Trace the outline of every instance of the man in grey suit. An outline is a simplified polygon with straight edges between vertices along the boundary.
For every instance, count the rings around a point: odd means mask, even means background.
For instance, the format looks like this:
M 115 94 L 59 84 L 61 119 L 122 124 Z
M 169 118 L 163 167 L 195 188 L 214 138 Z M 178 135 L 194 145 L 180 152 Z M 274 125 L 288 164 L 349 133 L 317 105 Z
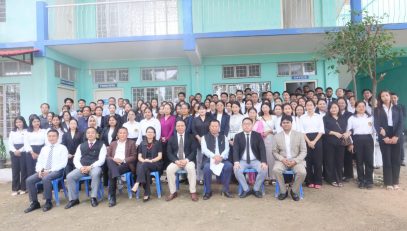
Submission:
M 279 200 L 284 200 L 288 196 L 288 192 L 284 182 L 283 172 L 287 170 L 292 170 L 295 174 L 295 179 L 290 193 L 294 201 L 298 201 L 300 199 L 299 194 L 299 190 L 300 186 L 305 179 L 306 175 L 305 161 L 304 160 L 307 154 L 306 143 L 303 134 L 292 129 L 292 116 L 283 116 L 280 124 L 283 129 L 283 131 L 274 136 L 273 143 L 273 154 L 276 159 L 276 161 L 273 169 L 273 173 L 276 177 L 278 181 L 280 188 L 280 193 L 278 197 Z

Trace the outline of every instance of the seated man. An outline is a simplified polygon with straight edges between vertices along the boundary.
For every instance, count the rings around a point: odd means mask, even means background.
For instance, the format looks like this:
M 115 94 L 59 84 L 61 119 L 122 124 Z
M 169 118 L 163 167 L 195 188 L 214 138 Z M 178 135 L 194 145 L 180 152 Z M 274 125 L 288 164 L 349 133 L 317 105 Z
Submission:
M 86 136 L 87 140 L 78 146 L 73 161 L 76 168 L 68 174 L 67 178 L 69 202 L 65 207 L 65 209 L 68 209 L 78 204 L 79 204 L 79 196 L 76 190 L 77 181 L 82 177 L 87 176 L 91 176 L 91 203 L 92 207 L 96 207 L 99 204 L 96 198 L 100 183 L 102 170 L 101 167 L 104 163 L 106 158 L 106 148 L 103 142 L 104 141 L 96 140 L 97 132 L 95 128 L 89 127 L 86 131 Z
M 283 172 L 287 170 L 292 170 L 295 174 L 295 179 L 292 187 L 290 192 L 293 200 L 297 201 L 300 199 L 299 194 L 299 189 L 301 185 L 305 179 L 306 175 L 305 163 L 304 159 L 307 154 L 307 149 L 305 141 L 303 134 L 292 129 L 292 116 L 283 116 L 281 120 L 280 124 L 283 129 L 283 131 L 275 135 L 273 141 L 273 154 L 276 159 L 276 161 L 273 169 L 273 173 L 276 177 L 278 181 L 280 189 L 280 193 L 278 197 L 279 200 L 283 200 L 287 197 L 288 193 L 286 188 L 284 179 Z
M 205 190 L 203 198 L 204 200 L 208 200 L 212 195 L 211 187 L 212 173 L 212 168 L 216 169 L 222 163 L 223 165 L 219 175 L 223 186 L 222 194 L 228 198 L 232 198 L 233 196 L 229 191 L 229 185 L 233 168 L 232 164 L 227 160 L 229 152 L 229 146 L 225 135 L 220 135 L 220 123 L 216 120 L 211 120 L 209 127 L 210 132 L 202 137 L 201 144 L 202 152 L 204 155 L 202 163 L 204 163 L 203 168 Z
M 108 174 L 110 183 L 109 186 L 109 207 L 112 207 L 116 205 L 116 184 L 117 180 L 121 175 L 130 171 L 135 174 L 136 172 L 135 161 L 136 163 L 136 146 L 133 140 L 128 139 L 128 131 L 126 127 L 122 127 L 118 130 L 117 137 L 118 135 L 118 140 L 111 143 L 107 152 L 107 156 L 106 160 L 108 168 Z
M 253 121 L 249 118 L 245 118 L 242 122 L 243 132 L 237 133 L 234 139 L 233 151 L 234 167 L 234 171 L 236 178 L 239 182 L 243 189 L 243 191 L 239 197 L 244 198 L 251 194 L 251 191 L 246 181 L 244 174 L 244 170 L 251 168 L 257 170 L 257 175 L 255 183 L 253 188 L 254 194 L 257 198 L 262 198 L 261 187 L 267 175 L 268 171 L 266 156 L 265 145 L 263 139 L 259 133 L 252 131 L 253 125 Z
M 186 125 L 184 120 L 178 120 L 176 123 L 176 135 L 172 136 L 168 142 L 167 147 L 167 154 L 168 158 L 171 162 L 167 168 L 166 173 L 167 173 L 168 183 L 170 191 L 170 195 L 166 196 L 166 201 L 170 201 L 177 197 L 176 184 L 176 172 L 181 169 L 186 169 L 189 183 L 189 188 L 191 195 L 192 201 L 198 201 L 198 197 L 196 193 L 196 173 L 194 161 L 196 157 L 197 143 L 194 138 L 192 134 L 186 134 Z
M 52 207 L 52 185 L 51 181 L 58 178 L 62 177 L 65 168 L 67 164 L 68 158 L 68 150 L 64 145 L 58 144 L 59 131 L 52 129 L 47 132 L 47 138 L 50 143 L 42 148 L 37 160 L 36 167 L 36 173 L 32 175 L 26 179 L 26 183 L 31 203 L 29 207 L 23 212 L 28 213 L 41 207 L 37 198 L 37 189 L 35 184 L 42 181 L 44 192 L 43 190 L 43 194 L 46 200 L 43 210 L 44 212 L 49 211 Z

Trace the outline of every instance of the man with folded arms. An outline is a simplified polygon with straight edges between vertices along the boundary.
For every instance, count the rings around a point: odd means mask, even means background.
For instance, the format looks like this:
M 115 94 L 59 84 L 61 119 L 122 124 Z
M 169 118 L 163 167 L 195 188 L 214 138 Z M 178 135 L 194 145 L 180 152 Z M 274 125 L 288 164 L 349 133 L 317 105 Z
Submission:
M 77 149 L 73 161 L 76 168 L 68 174 L 67 178 L 68 190 L 69 201 L 65 208 L 68 209 L 78 204 L 79 204 L 79 194 L 76 190 L 76 185 L 80 178 L 86 176 L 91 176 L 91 203 L 92 207 L 96 207 L 98 205 L 97 196 L 98 189 L 100 184 L 102 171 L 101 166 L 105 163 L 106 155 L 107 151 L 103 141 L 97 140 L 96 139 L 97 132 L 95 128 L 89 127 L 86 131 L 86 135 L 87 141 L 83 142 Z
M 276 177 L 279 184 L 280 192 L 278 199 L 283 200 L 288 196 L 288 192 L 286 188 L 283 173 L 287 170 L 292 170 L 295 174 L 295 179 L 290 192 L 293 200 L 296 201 L 300 200 L 299 193 L 299 189 L 301 185 L 305 179 L 306 175 L 305 162 L 304 160 L 307 154 L 307 149 L 305 141 L 303 134 L 292 129 L 292 117 L 284 115 L 281 120 L 280 124 L 283 129 L 283 131 L 275 135 L 273 141 L 273 154 L 276 159 L 276 161 L 273 169 L 273 173 Z
M 194 161 L 196 157 L 197 144 L 192 134 L 185 133 L 186 127 L 184 120 L 180 120 L 176 122 L 176 135 L 171 137 L 168 143 L 167 148 L 167 152 L 168 158 L 171 162 L 167 168 L 166 172 L 167 172 L 168 183 L 170 191 L 170 195 L 166 196 L 166 201 L 170 201 L 177 197 L 176 184 L 176 172 L 181 169 L 187 171 L 190 192 L 192 201 L 198 201 L 198 197 L 196 193 L 196 173 Z
M 30 206 L 23 212 L 28 213 L 41 207 L 38 201 L 36 183 L 42 182 L 44 190 L 43 194 L 46 200 L 43 209 L 44 212 L 49 211 L 52 207 L 52 180 L 62 177 L 65 168 L 67 164 L 68 158 L 68 150 L 64 145 L 58 144 L 59 131 L 52 129 L 47 132 L 47 137 L 49 144 L 42 148 L 37 161 L 36 166 L 36 173 L 32 175 L 26 179 L 27 188 L 29 193 L 29 197 L 31 202 Z

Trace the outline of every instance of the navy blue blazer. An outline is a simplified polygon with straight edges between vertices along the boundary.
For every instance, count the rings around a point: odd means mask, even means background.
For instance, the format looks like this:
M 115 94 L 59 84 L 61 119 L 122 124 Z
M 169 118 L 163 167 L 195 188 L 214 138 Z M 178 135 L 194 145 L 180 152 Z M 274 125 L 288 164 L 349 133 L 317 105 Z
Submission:
M 387 114 L 385 112 L 383 107 L 378 107 L 374 109 L 374 125 L 377 133 L 379 137 L 379 142 L 384 142 L 383 139 L 386 138 L 379 134 L 382 127 L 386 132 L 386 135 L 389 134 L 389 130 Z M 398 106 L 393 104 L 392 108 L 393 130 L 393 135 L 397 137 L 401 137 L 404 127 L 404 122 L 402 109 Z
M 62 144 L 66 146 L 67 149 L 69 154 L 75 154 L 77 148 L 83 141 L 84 143 L 84 138 L 83 133 L 77 130 L 74 135 L 74 137 L 71 136 L 71 132 L 69 131 L 63 134 L 62 139 Z
M 230 117 L 227 113 L 223 112 L 221 121 L 218 121 L 221 123 L 220 132 L 219 134 L 222 135 L 228 136 L 228 135 L 230 128 Z M 217 114 L 212 114 L 211 117 L 212 120 L 216 120 L 217 118 Z

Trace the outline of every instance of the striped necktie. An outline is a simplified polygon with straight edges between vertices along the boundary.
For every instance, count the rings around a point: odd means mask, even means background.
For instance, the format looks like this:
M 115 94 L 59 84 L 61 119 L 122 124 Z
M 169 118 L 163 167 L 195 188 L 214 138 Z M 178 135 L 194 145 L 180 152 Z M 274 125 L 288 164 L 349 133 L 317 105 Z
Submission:
M 46 170 L 50 170 L 52 166 L 52 157 L 54 145 L 51 145 L 50 147 L 50 151 L 49 151 L 47 160 L 45 168 Z

